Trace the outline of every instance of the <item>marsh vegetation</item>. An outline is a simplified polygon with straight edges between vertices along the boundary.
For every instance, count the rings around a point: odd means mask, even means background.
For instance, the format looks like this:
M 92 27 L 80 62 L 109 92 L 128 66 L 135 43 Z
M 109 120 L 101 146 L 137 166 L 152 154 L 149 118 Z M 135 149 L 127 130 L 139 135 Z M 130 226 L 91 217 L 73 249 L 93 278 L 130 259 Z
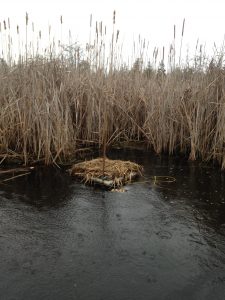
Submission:
M 182 40 L 184 32 L 184 23 L 182 30 L 180 48 L 176 51 L 173 40 L 168 54 L 163 48 L 160 55 L 157 48 L 149 56 L 145 40 L 140 40 L 133 46 L 138 49 L 130 64 L 125 64 L 120 55 L 119 32 L 116 28 L 114 11 L 113 20 L 113 31 L 110 40 L 106 36 L 106 28 L 99 22 L 94 27 L 90 19 L 90 31 L 95 31 L 85 49 L 76 44 L 61 47 L 62 52 L 56 53 L 54 40 L 50 44 L 44 55 L 38 52 L 39 44 L 28 43 L 27 38 L 22 52 L 21 44 L 13 45 L 10 36 L 10 22 L 1 22 L 1 28 L 2 58 L 0 66 L 0 148 L 1 160 L 12 157 L 20 157 L 26 165 L 32 160 L 42 160 L 46 164 L 69 159 L 75 155 L 83 146 L 111 146 L 119 142 L 130 141 L 142 141 L 144 145 L 157 153 L 183 153 L 191 159 L 212 160 L 216 161 L 225 169 L 225 75 L 223 51 L 218 51 L 213 58 L 207 58 L 201 45 L 197 45 L 194 58 L 183 64 L 176 53 L 182 51 Z M 16 61 L 11 54 L 13 47 L 18 47 L 19 55 Z M 26 14 L 26 32 L 31 25 Z M 17 26 L 18 41 L 22 40 Z M 177 33 L 174 28 L 174 41 Z M 41 31 L 38 36 L 41 42 Z

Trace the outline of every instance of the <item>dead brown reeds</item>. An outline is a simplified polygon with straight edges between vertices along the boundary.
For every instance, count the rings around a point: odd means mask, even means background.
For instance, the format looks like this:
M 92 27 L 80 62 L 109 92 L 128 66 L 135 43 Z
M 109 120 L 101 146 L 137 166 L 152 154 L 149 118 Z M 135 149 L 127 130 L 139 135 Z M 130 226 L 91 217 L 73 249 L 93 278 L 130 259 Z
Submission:
M 189 62 L 186 66 L 177 66 L 175 60 L 175 49 L 172 43 L 169 53 L 169 65 L 166 69 L 164 61 L 165 51 L 163 47 L 163 56 L 160 60 L 158 48 L 154 50 L 153 59 L 149 59 L 149 64 L 143 61 L 145 47 L 144 42 L 140 41 L 140 52 L 142 57 L 135 57 L 132 65 L 124 65 L 118 50 L 118 35 L 115 28 L 109 47 L 111 53 L 107 54 L 105 40 L 106 30 L 102 24 L 96 24 L 96 35 L 90 35 L 90 40 L 85 50 L 78 46 L 69 46 L 59 55 L 54 54 L 52 42 L 45 56 L 39 55 L 38 48 L 30 53 L 28 47 L 22 48 L 21 37 L 17 38 L 21 56 L 15 64 L 10 56 L 14 45 L 10 43 L 10 49 L 6 46 L 2 49 L 4 56 L 10 59 L 0 61 L 0 153 L 2 158 L 15 152 L 27 164 L 31 157 L 35 160 L 43 159 L 45 164 L 49 164 L 63 160 L 76 154 L 77 149 L 93 145 L 108 146 L 118 142 L 131 141 L 143 141 L 146 146 L 158 153 L 165 152 L 171 154 L 178 152 L 186 153 L 190 159 L 215 160 L 225 169 L 225 76 L 223 56 L 223 52 L 217 54 L 214 58 L 206 60 L 201 45 L 197 45 L 193 63 Z M 2 42 L 8 44 L 8 29 L 3 26 L 0 33 Z M 115 13 L 112 24 L 115 27 Z M 30 22 L 25 26 L 29 30 Z M 180 57 L 182 52 L 180 48 Z
M 23 168 L 4 169 L 0 169 L 0 184 L 6 183 L 7 182 L 18 178 L 21 177 L 29 175 L 34 168 L 35 167 L 31 167 L 27 168 L 23 167 Z M 10 177 L 5 177 L 8 176 Z
M 142 172 L 142 167 L 134 162 L 117 160 L 111 160 L 107 158 L 99 158 L 74 164 L 70 170 L 70 174 L 86 183 L 91 184 L 96 184 L 104 186 L 110 188 L 119 187 L 127 183 L 133 181 L 131 180 L 138 176 L 141 176 Z M 104 172 L 103 169 L 103 161 L 105 161 Z

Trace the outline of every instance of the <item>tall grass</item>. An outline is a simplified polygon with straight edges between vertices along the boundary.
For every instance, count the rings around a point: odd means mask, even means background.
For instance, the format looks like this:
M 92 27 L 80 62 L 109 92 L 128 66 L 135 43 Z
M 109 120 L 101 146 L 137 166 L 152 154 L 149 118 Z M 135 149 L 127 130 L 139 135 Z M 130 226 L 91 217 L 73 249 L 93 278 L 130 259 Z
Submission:
M 2 55 L 8 58 L 0 62 L 0 151 L 1 157 L 12 154 L 20 155 L 26 164 L 32 159 L 43 159 L 47 165 L 62 159 L 67 159 L 75 154 L 77 149 L 86 144 L 103 145 L 108 146 L 120 141 L 143 141 L 146 146 L 158 153 L 165 152 L 171 154 L 179 152 L 189 155 L 190 159 L 214 160 L 218 161 L 222 168 L 225 168 L 225 73 L 222 53 L 206 61 L 202 48 L 196 53 L 193 64 L 189 61 L 183 66 L 175 64 L 175 42 L 172 42 L 168 56 L 168 71 L 165 70 L 165 48 L 159 60 L 159 49 L 155 49 L 152 58 L 146 57 L 145 42 L 140 40 L 135 47 L 137 54 L 130 66 L 124 65 L 120 53 L 119 32 L 115 27 L 115 11 L 113 17 L 113 34 L 107 45 L 106 30 L 102 23 L 96 23 L 94 36 L 90 34 L 90 39 L 85 50 L 76 44 L 64 46 L 62 52 L 56 55 L 56 43 L 51 41 L 48 49 L 43 56 L 38 53 L 41 42 L 30 47 L 28 41 L 28 17 L 26 13 L 26 30 L 25 45 L 22 45 L 20 36 L 18 37 L 19 51 L 20 57 L 15 63 L 11 53 L 13 46 L 5 20 L 0 27 L 1 31 Z M 179 61 L 181 63 L 182 42 L 181 38 L 180 54 Z M 92 17 L 89 24 L 92 31 Z M 183 39 L 184 27 L 183 22 L 182 35 Z M 19 26 L 16 31 L 19 35 Z M 41 32 L 38 35 L 41 40 Z

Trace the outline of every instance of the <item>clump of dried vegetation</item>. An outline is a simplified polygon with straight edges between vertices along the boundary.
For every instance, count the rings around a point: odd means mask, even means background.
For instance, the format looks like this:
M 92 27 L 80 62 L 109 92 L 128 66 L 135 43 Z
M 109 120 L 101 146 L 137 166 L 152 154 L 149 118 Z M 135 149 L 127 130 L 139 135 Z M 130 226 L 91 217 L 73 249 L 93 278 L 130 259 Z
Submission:
M 119 46 L 119 31 L 115 29 L 115 12 L 113 18 L 113 29 L 112 38 L 107 46 L 106 30 L 101 23 L 96 23 L 95 36 L 91 37 L 86 49 L 82 51 L 78 45 L 69 45 L 57 56 L 54 40 L 42 56 L 39 52 L 39 43 L 30 45 L 27 39 L 27 34 L 30 24 L 26 14 L 26 41 L 24 46 L 21 41 L 19 27 L 17 27 L 19 56 L 16 62 L 12 59 L 13 45 L 10 39 L 10 22 L 2 22 L 0 28 L 2 51 L 3 56 L 7 58 L 0 62 L 0 154 L 3 161 L 7 157 L 19 156 L 26 164 L 32 159 L 38 160 L 43 159 L 44 163 L 48 164 L 71 157 L 83 145 L 109 145 L 121 141 L 143 141 L 146 146 L 158 153 L 165 152 L 169 154 L 180 152 L 189 155 L 189 159 L 216 160 L 225 169 L 225 73 L 222 53 L 209 60 L 205 58 L 202 46 L 197 46 L 193 64 L 189 63 L 183 66 L 176 63 L 175 47 L 172 42 L 168 57 L 168 67 L 165 71 L 164 47 L 160 59 L 158 49 L 154 50 L 152 60 L 145 64 L 144 58 L 147 47 L 144 41 L 139 41 L 140 52 L 130 67 L 124 65 L 118 52 Z M 41 32 L 39 32 L 39 41 L 41 44 Z M 92 28 L 92 19 L 90 24 Z
M 94 184 L 100 184 L 104 186 L 112 188 L 121 186 L 126 183 L 130 182 L 136 177 L 142 175 L 142 167 L 134 162 L 117 160 L 111 160 L 107 158 L 99 158 L 74 164 L 70 170 L 70 174 L 75 177 L 87 183 Z

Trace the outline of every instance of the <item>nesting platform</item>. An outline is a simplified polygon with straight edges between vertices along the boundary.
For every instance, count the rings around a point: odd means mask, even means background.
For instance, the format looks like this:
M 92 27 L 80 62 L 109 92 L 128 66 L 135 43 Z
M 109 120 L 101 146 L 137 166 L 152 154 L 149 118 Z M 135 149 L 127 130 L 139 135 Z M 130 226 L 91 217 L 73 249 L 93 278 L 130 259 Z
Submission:
M 88 184 L 95 185 L 99 185 L 108 189 L 120 187 L 130 182 L 134 179 L 142 174 L 143 167 L 138 164 L 129 161 L 115 160 L 111 160 L 107 158 L 103 159 L 103 158 L 94 159 L 74 164 L 70 170 L 70 174 L 76 178 Z

